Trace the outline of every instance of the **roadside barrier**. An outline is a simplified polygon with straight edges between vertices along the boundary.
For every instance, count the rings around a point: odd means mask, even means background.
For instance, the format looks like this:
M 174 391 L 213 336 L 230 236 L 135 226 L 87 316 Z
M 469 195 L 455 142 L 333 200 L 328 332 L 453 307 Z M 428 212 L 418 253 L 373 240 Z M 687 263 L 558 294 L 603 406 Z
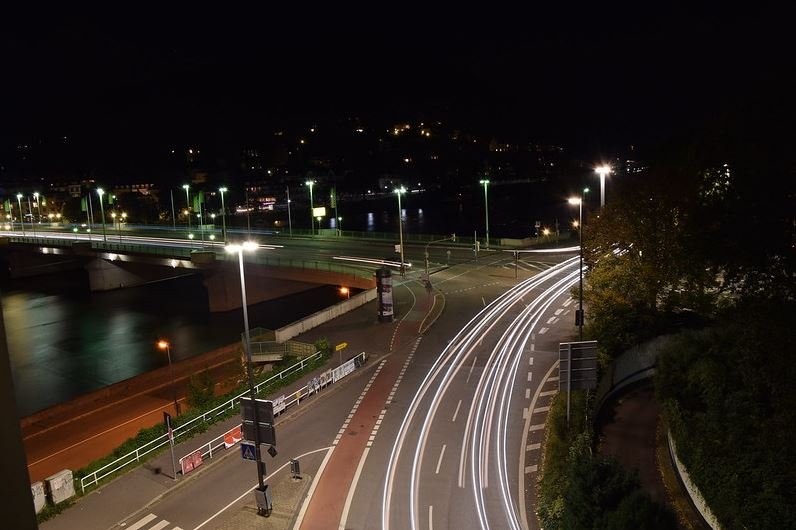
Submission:
M 307 385 L 290 394 L 284 394 L 273 400 L 275 417 L 294 405 L 298 405 L 300 401 L 314 394 L 319 393 L 321 389 L 343 378 L 364 364 L 367 359 L 366 352 L 361 352 L 338 367 L 328 370 L 309 381 Z M 204 458 L 211 458 L 222 449 L 228 449 L 236 445 L 242 439 L 241 430 L 243 425 L 239 424 L 221 435 L 211 440 L 198 448 L 183 456 L 179 460 L 179 470 L 184 475 L 195 469 L 203 462 Z M 248 396 L 248 392 L 236 398 Z
M 86 488 L 100 483 L 100 481 L 127 466 L 140 461 L 142 457 L 168 444 L 169 440 L 168 433 L 164 434 L 126 454 L 118 458 L 80 479 L 81 492 L 85 493 Z M 174 439 L 184 435 L 208 420 L 238 406 L 241 398 L 250 395 L 248 390 L 234 397 L 228 401 L 179 426 L 172 429 Z M 317 352 L 259 383 L 255 387 L 255 392 L 259 394 L 261 388 L 277 380 L 281 380 L 288 375 L 297 371 L 302 371 L 307 364 L 321 356 L 321 352 Z M 298 402 L 298 397 L 289 403 Z

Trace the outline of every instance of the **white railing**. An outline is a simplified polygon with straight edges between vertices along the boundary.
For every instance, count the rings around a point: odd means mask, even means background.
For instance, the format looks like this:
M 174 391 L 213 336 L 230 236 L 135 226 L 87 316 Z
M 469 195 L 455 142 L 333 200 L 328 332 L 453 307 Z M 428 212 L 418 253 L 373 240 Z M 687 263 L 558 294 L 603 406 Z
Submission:
M 166 433 L 107 464 L 88 475 L 80 479 L 81 490 L 85 492 L 86 487 L 98 484 L 100 480 L 135 462 L 139 462 L 142 457 L 169 443 L 168 436 Z M 173 429 L 173 435 L 175 440 L 198 426 L 200 421 L 205 422 L 210 418 L 223 414 L 228 409 L 234 409 L 242 397 L 248 396 L 248 390 L 239 395 L 191 420 Z M 259 393 L 262 387 L 276 380 L 281 380 L 286 376 L 297 371 L 302 371 L 309 362 L 320 357 L 321 353 L 317 352 L 305 358 L 295 364 L 259 383 L 255 387 L 255 393 Z
M 366 352 L 361 352 L 338 367 L 328 370 L 328 377 L 315 379 L 288 396 L 284 395 L 279 398 L 284 400 L 281 405 L 275 409 L 275 416 L 279 415 L 292 406 L 297 405 L 304 399 L 315 393 L 319 392 L 321 388 L 338 381 L 357 367 L 363 365 L 367 358 Z M 208 457 L 212 459 L 214 450 L 216 453 L 222 446 L 226 448 L 224 441 L 226 435 L 242 426 L 242 424 L 232 428 L 223 434 L 211 440 L 198 448 L 179 458 L 178 472 L 181 472 L 183 460 L 194 455 L 197 451 L 201 452 L 202 459 Z

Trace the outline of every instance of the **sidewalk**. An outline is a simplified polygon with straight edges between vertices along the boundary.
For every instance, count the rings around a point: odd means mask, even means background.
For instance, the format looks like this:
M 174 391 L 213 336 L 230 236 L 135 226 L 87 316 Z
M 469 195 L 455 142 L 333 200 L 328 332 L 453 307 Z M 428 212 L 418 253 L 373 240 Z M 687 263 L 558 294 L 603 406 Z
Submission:
M 665 436 L 661 432 L 660 408 L 655 398 L 652 382 L 647 382 L 631 390 L 610 404 L 614 413 L 612 418 L 606 416 L 599 428 L 600 432 L 599 453 L 616 458 L 626 469 L 638 471 L 642 489 L 657 503 L 666 506 L 677 516 L 680 529 L 703 529 L 700 517 L 694 512 L 687 497 L 683 494 L 675 477 L 666 447 Z
M 81 499 L 72 507 L 55 518 L 42 524 L 42 528 L 56 530 L 86 527 L 108 528 L 154 502 L 193 477 L 201 475 L 202 468 L 184 477 L 179 474 L 176 483 L 171 477 L 172 466 L 170 452 L 166 450 L 142 465 L 110 481 Z M 311 343 L 320 338 L 326 338 L 332 346 L 347 341 L 348 347 L 327 361 L 325 366 L 305 375 L 295 382 L 279 390 L 276 396 L 266 396 L 271 398 L 296 391 L 322 372 L 363 351 L 373 360 L 390 352 L 395 332 L 400 326 L 399 319 L 392 323 L 378 323 L 376 316 L 376 302 L 371 302 L 299 336 L 297 340 Z M 189 454 L 240 423 L 240 419 L 234 416 L 212 426 L 205 432 L 175 446 L 175 460 Z M 314 395 L 278 417 L 277 425 L 298 415 L 316 402 Z M 408 312 L 412 297 L 404 295 L 396 296 L 396 310 L 399 316 Z M 205 461 L 202 466 L 206 468 L 213 461 Z M 414 319 L 418 315 L 407 315 Z

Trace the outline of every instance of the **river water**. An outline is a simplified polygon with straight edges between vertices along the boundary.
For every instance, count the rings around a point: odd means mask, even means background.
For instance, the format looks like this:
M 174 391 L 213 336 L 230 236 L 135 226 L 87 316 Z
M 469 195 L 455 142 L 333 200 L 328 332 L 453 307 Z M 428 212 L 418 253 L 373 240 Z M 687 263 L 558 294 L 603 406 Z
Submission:
M 45 277 L 13 281 L 3 286 L 1 299 L 19 414 L 25 416 L 82 394 L 168 364 L 166 354 L 154 346 L 158 339 L 165 338 L 171 342 L 172 361 L 178 361 L 239 340 L 243 327 L 242 310 L 221 313 L 209 313 L 206 292 L 199 277 L 190 277 L 134 288 L 101 293 L 89 293 L 84 273 L 74 272 L 71 276 Z M 278 328 L 342 300 L 335 286 L 324 286 L 276 300 L 249 306 L 250 327 Z
M 0 286 L 0 291 L 19 413 L 24 416 L 77 396 L 167 364 L 166 356 L 154 346 L 161 337 L 170 340 L 173 361 L 184 359 L 238 340 L 243 328 L 241 310 L 220 314 L 209 313 L 206 292 L 197 277 L 102 293 L 89 293 L 85 273 L 74 272 L 11 282 Z M 484 215 L 481 189 L 467 195 L 407 194 L 401 202 L 405 233 L 472 235 L 475 229 L 483 237 Z M 570 212 L 557 203 L 553 207 L 531 206 L 542 196 L 534 186 L 514 186 L 490 191 L 490 224 L 493 237 L 526 237 L 532 234 L 534 220 L 542 219 L 545 225 L 560 217 L 564 223 Z M 325 286 L 277 300 L 249 306 L 250 325 L 276 329 L 341 300 L 335 286 Z M 396 197 L 387 197 L 380 200 L 348 203 L 341 200 L 338 211 L 344 230 L 397 232 L 398 217 Z M 253 224 L 271 228 L 277 218 L 286 226 L 287 211 L 276 211 L 254 220 Z M 293 213 L 294 226 L 307 228 L 309 224 L 306 208 L 297 207 Z M 334 210 L 330 209 L 321 226 L 334 227 Z M 246 226 L 246 217 L 230 218 L 230 225 Z

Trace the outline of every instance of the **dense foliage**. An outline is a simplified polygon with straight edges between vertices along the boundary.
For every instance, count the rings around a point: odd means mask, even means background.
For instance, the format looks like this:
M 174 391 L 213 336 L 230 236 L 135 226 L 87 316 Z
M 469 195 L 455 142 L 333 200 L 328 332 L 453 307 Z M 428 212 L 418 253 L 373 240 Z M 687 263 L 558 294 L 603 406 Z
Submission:
M 796 304 L 783 302 L 774 305 L 760 301 L 746 301 L 720 315 L 716 326 L 707 330 L 684 334 L 668 347 L 659 359 L 657 389 L 669 425 L 677 442 L 678 454 L 712 510 L 726 528 L 796 528 L 796 472 L 792 465 L 796 460 L 793 434 L 796 423 L 796 368 L 791 357 L 796 343 Z
M 652 501 L 642 492 L 637 475 L 627 472 L 616 460 L 604 458 L 593 454 L 592 448 L 594 441 L 591 422 L 587 415 L 587 400 L 584 392 L 576 392 L 572 395 L 570 427 L 566 423 L 566 398 L 562 393 L 555 397 L 547 421 L 543 474 L 539 484 L 538 515 L 543 527 L 549 530 L 567 529 L 576 530 L 614 530 L 631 528 L 638 529 L 661 530 L 674 528 L 674 520 L 672 514 Z
M 676 143 L 676 147 L 663 151 L 643 175 L 616 179 L 610 204 L 598 216 L 592 215 L 584 231 L 585 258 L 590 268 L 586 291 L 588 337 L 599 340 L 605 362 L 648 338 L 679 329 L 685 321 L 702 330 L 684 332 L 659 360 L 657 374 L 658 396 L 678 447 L 678 453 L 714 513 L 726 528 L 796 528 L 796 474 L 791 467 L 796 458 L 792 434 L 796 428 L 796 373 L 792 359 L 796 328 L 796 158 L 786 139 L 793 139 L 793 128 L 770 128 L 782 120 L 767 116 L 764 104 L 730 122 L 719 119 L 715 125 Z

